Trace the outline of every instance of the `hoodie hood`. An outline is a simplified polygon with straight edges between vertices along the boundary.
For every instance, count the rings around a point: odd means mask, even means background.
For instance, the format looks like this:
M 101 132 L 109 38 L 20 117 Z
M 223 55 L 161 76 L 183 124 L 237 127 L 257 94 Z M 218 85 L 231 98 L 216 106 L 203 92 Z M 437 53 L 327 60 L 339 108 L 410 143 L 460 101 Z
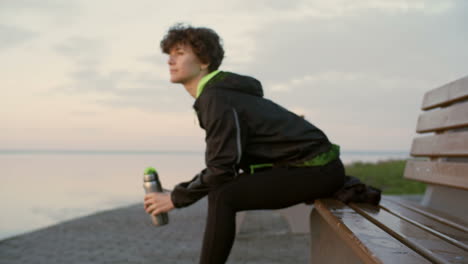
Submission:
M 263 97 L 263 91 L 262 87 L 261 82 L 254 78 L 249 76 L 241 75 L 235 73 L 229 72 L 221 71 L 217 74 L 206 84 L 205 89 L 222 89 L 233 90 L 244 93 L 260 97 Z

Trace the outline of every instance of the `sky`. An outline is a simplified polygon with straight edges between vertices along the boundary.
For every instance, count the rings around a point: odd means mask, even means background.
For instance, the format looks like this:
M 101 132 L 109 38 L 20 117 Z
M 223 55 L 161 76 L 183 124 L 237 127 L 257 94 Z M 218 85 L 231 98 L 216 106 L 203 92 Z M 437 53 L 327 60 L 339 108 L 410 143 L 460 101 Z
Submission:
M 468 74 L 468 2 L 445 0 L 381 0 L 265 1 L 158 1 L 70 0 L 66 1 L 0 0 L 0 149 L 38 149 L 192 151 L 204 151 L 204 131 L 199 127 L 192 106 L 194 101 L 181 84 L 170 84 L 167 56 L 160 51 L 159 44 L 169 27 L 178 22 L 212 28 L 221 36 L 225 50 L 225 59 L 219 69 L 252 76 L 261 81 L 266 97 L 298 114 L 303 114 L 307 120 L 319 128 L 344 151 L 359 150 L 409 151 L 415 130 L 424 93 Z

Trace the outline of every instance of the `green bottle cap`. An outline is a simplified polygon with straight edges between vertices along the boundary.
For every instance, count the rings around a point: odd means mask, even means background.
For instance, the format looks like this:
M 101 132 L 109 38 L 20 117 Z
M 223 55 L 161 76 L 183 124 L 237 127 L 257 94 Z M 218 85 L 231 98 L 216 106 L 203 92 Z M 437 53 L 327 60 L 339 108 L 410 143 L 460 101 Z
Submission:
M 147 167 L 144 172 L 145 175 L 153 174 L 157 174 L 157 172 L 155 168 L 151 167 Z

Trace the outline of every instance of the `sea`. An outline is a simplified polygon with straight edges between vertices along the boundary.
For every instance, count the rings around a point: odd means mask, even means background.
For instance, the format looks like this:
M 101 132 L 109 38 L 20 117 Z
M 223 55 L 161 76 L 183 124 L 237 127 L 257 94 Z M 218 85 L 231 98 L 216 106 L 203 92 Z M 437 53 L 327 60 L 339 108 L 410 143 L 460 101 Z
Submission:
M 144 169 L 150 166 L 156 168 L 164 189 L 171 189 L 179 182 L 189 180 L 204 168 L 204 153 L 192 151 L 121 151 L 84 150 L 0 150 L 0 240 L 2 240 L 27 233 L 65 221 L 103 211 L 140 203 L 143 210 L 143 203 L 144 191 L 142 185 Z M 356 161 L 369 162 L 409 158 L 409 151 L 342 151 L 341 158 L 344 164 L 349 164 Z

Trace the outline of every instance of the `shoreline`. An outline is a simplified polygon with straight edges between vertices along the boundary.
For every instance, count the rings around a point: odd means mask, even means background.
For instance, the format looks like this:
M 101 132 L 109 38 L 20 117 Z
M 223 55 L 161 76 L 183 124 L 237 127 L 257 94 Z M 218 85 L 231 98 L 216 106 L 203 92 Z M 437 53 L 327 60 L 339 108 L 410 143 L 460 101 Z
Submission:
M 126 176 L 118 181 L 123 180 L 120 189 L 127 188 L 125 195 L 119 197 L 115 190 L 113 194 L 103 192 L 97 196 L 93 195 L 102 187 L 104 187 L 103 183 L 94 182 L 92 174 L 85 176 L 94 183 L 88 183 L 92 189 L 83 184 L 80 190 L 76 189 L 74 198 L 61 194 L 69 191 L 64 189 L 59 192 L 55 191 L 51 193 L 46 201 L 42 195 L 41 204 L 28 203 L 28 204 L 9 205 L 5 204 L 4 211 L 8 213 L 9 217 L 4 220 L 5 227 L 2 229 L 8 231 L 9 226 L 7 224 L 11 222 L 10 229 L 20 230 L 17 232 L 4 232 L 0 237 L 0 241 L 20 235 L 22 235 L 73 219 L 86 216 L 103 211 L 115 209 L 129 205 L 134 204 L 132 201 L 126 202 L 129 197 L 143 197 L 143 191 L 137 181 L 140 181 L 139 177 L 135 176 L 135 180 L 131 180 Z M 344 166 L 349 166 L 354 163 L 376 163 L 402 159 L 390 158 L 389 157 L 382 159 L 376 158 L 376 161 L 362 160 L 351 162 L 344 162 Z M 48 181 L 53 181 L 57 184 L 68 184 L 72 179 L 65 177 L 62 179 L 50 177 Z M 64 199 L 74 199 L 76 202 L 72 205 L 66 203 Z M 15 198 L 15 191 L 5 197 Z M 55 203 L 58 200 L 64 200 L 64 205 Z M 51 202 L 54 206 L 43 207 Z M 15 185 L 9 184 L 10 188 L 15 189 Z M 32 228 L 21 228 L 24 226 L 32 226 Z M 128 186 L 135 181 L 134 187 Z M 88 193 L 92 195 L 88 197 L 83 197 Z M 16 180 L 12 184 L 19 184 Z M 135 198 L 135 205 L 139 201 Z M 111 179 L 107 175 L 105 179 Z M 86 198 L 81 202 L 82 197 Z M 24 219 L 29 219 L 27 223 Z M 76 173 L 75 177 L 80 176 Z M 136 174 L 131 172 L 130 175 Z M 99 180 L 104 182 L 107 180 Z M 15 179 L 15 176 L 10 179 Z

